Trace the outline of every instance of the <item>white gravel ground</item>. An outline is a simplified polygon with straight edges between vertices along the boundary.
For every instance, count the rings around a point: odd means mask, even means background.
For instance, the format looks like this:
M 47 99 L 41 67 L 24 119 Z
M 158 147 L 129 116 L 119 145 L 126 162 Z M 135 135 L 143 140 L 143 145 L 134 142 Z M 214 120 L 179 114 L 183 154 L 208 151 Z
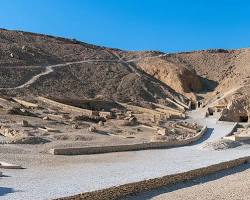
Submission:
M 80 193 L 136 181 L 163 176 L 169 174 L 186 171 L 197 168 L 245 156 L 250 155 L 250 148 L 246 146 L 236 148 L 222 151 L 214 151 L 202 149 L 201 146 L 205 142 L 210 142 L 216 140 L 225 135 L 232 129 L 234 123 L 216 123 L 216 119 L 211 118 L 199 120 L 201 124 L 206 124 L 209 129 L 203 140 L 194 145 L 183 147 L 169 149 L 114 153 L 95 155 L 71 156 L 57 156 L 32 154 L 20 148 L 13 150 L 22 154 L 5 153 L 0 149 L 0 156 L 1 160 L 20 164 L 27 169 L 21 170 L 2 170 L 6 176 L 0 179 L 0 198 L 4 200 L 14 199 L 27 199 L 50 199 L 58 197 L 62 197 Z

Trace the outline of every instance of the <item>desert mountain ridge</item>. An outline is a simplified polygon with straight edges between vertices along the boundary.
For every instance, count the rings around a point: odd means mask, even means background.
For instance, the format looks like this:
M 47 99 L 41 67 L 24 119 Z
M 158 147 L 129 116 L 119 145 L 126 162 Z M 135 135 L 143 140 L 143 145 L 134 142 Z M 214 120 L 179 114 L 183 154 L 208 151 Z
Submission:
M 201 100 L 208 101 L 213 98 L 219 98 L 220 94 L 223 94 L 231 90 L 235 92 L 243 89 L 248 91 L 250 65 L 250 49 L 239 49 L 235 50 L 215 49 L 188 52 L 174 53 L 166 53 L 155 51 L 125 51 L 117 49 L 102 47 L 89 44 L 72 39 L 68 39 L 40 34 L 18 31 L 11 31 L 0 28 L 0 93 L 3 95 L 20 96 L 25 95 L 38 95 L 61 96 L 75 98 L 98 98 L 126 102 L 142 103 L 143 102 L 155 102 L 159 103 L 164 102 L 166 98 L 175 99 L 187 105 L 190 100 L 194 102 Z M 248 92 L 244 95 L 248 96 Z

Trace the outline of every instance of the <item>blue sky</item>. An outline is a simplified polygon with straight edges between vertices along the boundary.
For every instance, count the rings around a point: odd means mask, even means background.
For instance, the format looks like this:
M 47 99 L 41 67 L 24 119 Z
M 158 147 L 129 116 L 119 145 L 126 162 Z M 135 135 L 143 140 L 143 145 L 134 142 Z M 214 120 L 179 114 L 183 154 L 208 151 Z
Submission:
M 249 47 L 250 41 L 250 1 L 246 0 L 0 0 L 0 28 L 15 29 L 49 34 L 78 39 L 90 43 L 105 46 L 130 50 L 158 50 L 167 52 L 186 51 L 213 48 L 236 48 Z

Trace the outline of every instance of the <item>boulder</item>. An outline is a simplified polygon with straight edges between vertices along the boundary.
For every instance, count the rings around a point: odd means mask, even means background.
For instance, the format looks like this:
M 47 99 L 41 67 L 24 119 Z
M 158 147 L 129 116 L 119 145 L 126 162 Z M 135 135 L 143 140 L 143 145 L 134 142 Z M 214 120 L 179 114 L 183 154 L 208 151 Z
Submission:
M 168 130 L 165 128 L 161 128 L 157 130 L 157 134 L 162 135 L 163 136 L 168 135 Z
M 88 129 L 90 132 L 95 132 L 96 131 L 96 127 L 91 125 Z
M 78 129 L 79 128 L 77 124 L 72 124 L 72 128 L 74 129 Z

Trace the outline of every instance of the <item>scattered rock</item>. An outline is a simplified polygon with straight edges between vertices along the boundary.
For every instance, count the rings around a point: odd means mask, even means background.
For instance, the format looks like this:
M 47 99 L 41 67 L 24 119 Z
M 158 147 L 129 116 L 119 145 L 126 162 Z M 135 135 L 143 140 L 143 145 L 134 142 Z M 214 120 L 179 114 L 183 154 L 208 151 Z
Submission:
M 160 128 L 162 129 L 158 129 L 157 134 L 162 135 L 163 136 L 168 135 L 168 130 L 165 128 Z
M 97 130 L 95 126 L 91 126 L 87 129 L 91 132 L 95 132 Z
M 107 120 L 103 117 L 97 116 L 92 116 L 80 115 L 76 115 L 78 116 L 73 116 L 71 119 L 71 121 L 84 121 L 98 123 L 100 121 L 106 122 L 105 121 Z
M 104 122 L 103 121 L 99 121 L 98 124 L 100 126 L 104 126 Z
M 78 129 L 80 127 L 76 124 L 72 124 L 72 128 L 74 129 Z
M 151 139 L 151 141 L 158 142 L 169 142 L 174 141 L 177 139 L 173 136 L 159 135 L 154 135 Z
M 137 124 L 137 118 L 133 116 L 131 117 L 130 117 L 128 121 L 129 121 L 130 125 L 133 126 Z
M 139 132 L 143 131 L 139 128 L 136 128 L 137 133 L 138 132 Z
M 179 132 L 175 129 L 171 129 L 171 131 L 173 134 L 177 134 Z
M 43 120 L 49 120 L 51 119 L 47 116 L 43 117 Z
M 69 138 L 69 136 L 67 135 L 62 134 L 64 135 L 54 135 L 53 137 L 57 140 L 68 140 Z
M 28 127 L 29 125 L 28 121 L 24 120 L 21 121 L 21 126 L 24 127 Z
M 221 140 L 212 142 L 208 142 L 204 144 L 202 148 L 213 150 L 223 150 L 237 147 L 241 145 L 241 143 L 240 142 L 229 140 L 223 139 Z
M 8 109 L 7 108 L 6 114 L 16 115 L 20 115 L 29 116 L 36 117 L 38 116 L 24 109 L 19 108 L 15 107 L 13 107 Z
M 90 141 L 94 139 L 92 135 L 76 135 L 71 137 L 73 141 Z
M 46 132 L 60 132 L 60 130 L 48 127 L 38 127 L 38 129 Z
M 26 137 L 12 140 L 10 143 L 11 144 L 43 144 L 51 141 L 48 140 L 40 137 L 34 136 L 30 136 L 32 137 Z

